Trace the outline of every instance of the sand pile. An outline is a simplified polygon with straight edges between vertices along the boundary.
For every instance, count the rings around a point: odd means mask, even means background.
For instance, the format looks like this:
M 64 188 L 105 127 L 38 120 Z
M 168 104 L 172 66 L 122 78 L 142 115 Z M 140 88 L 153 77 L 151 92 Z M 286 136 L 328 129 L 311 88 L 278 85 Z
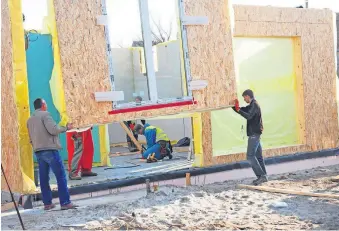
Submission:
M 316 229 L 326 230 L 339 228 L 339 200 L 288 195 L 240 189 L 236 188 L 237 183 L 248 184 L 254 179 L 248 179 L 240 181 L 232 181 L 202 186 L 204 187 L 192 186 L 187 188 L 160 186 L 159 191 L 146 196 L 146 190 L 142 191 L 127 193 L 125 199 L 117 200 L 117 194 L 97 199 L 88 199 L 76 202 L 82 206 L 77 210 L 45 212 L 40 209 L 36 209 L 29 213 L 23 213 L 23 219 L 28 229 L 45 229 L 118 230 L 153 229 L 162 230 L 166 229 L 181 230 L 205 229 L 212 230 L 220 229 L 245 230 L 271 229 L 276 230 Z M 339 165 L 321 168 L 274 176 L 266 185 L 271 187 L 284 188 L 292 190 L 302 190 L 310 192 L 315 192 L 339 194 L 339 184 L 330 180 L 331 177 L 339 174 Z M 20 229 L 16 214 L 2 218 L 2 229 Z

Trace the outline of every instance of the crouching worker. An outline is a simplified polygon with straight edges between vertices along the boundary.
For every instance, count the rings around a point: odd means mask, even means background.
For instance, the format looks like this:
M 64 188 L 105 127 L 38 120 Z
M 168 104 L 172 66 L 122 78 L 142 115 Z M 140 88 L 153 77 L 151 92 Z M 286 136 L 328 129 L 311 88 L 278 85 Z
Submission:
M 147 122 L 144 126 L 139 124 L 138 123 L 135 127 L 135 131 L 137 134 L 144 135 L 146 138 L 147 145 L 147 149 L 142 151 L 142 157 L 148 161 L 146 162 L 154 162 L 158 160 L 162 160 L 164 158 L 168 156 L 170 160 L 171 158 L 172 160 L 172 152 L 173 152 L 171 144 L 169 139 L 167 135 L 163 130 L 159 128 L 154 126 L 150 126 Z

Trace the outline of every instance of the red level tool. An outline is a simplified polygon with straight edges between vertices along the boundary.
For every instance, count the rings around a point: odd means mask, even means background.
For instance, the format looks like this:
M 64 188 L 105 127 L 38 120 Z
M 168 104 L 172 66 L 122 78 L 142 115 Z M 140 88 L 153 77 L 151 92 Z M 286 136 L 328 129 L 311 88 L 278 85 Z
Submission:
M 123 113 L 134 112 L 146 110 L 151 110 L 164 108 L 171 107 L 184 106 L 189 105 L 193 105 L 198 103 L 193 98 L 193 100 L 189 100 L 177 102 L 169 103 L 158 104 L 141 106 L 131 108 L 115 109 L 111 111 L 107 112 L 111 115 Z

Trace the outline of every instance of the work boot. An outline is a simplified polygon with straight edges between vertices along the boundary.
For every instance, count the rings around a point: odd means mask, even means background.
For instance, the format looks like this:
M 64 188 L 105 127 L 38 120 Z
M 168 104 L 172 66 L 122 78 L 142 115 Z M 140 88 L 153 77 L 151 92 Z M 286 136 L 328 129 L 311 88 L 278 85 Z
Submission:
M 46 205 L 44 206 L 44 210 L 47 210 L 45 211 L 53 209 L 56 207 L 55 204 L 49 204 L 51 205 Z
M 97 176 L 97 173 L 95 173 L 91 171 L 87 172 L 82 172 L 81 175 L 83 177 Z
M 69 177 L 70 180 L 81 180 L 82 179 L 81 176 L 80 176 L 77 174 L 70 174 Z
M 258 180 L 258 179 L 261 177 L 257 175 L 256 177 L 258 178 L 252 181 L 253 186 L 254 184 L 255 186 L 255 184 Z
M 133 147 L 133 148 L 130 149 L 130 152 L 135 152 L 140 151 L 138 149 Z
M 77 205 L 72 203 L 69 204 L 61 206 L 61 210 L 64 210 L 75 209 L 80 206 Z
M 130 152 L 136 152 L 139 150 L 135 147 L 134 143 L 130 142 L 126 143 L 128 144 L 128 148 Z
M 256 187 L 257 186 L 263 183 L 268 182 L 268 179 L 266 175 L 262 175 L 264 176 L 260 176 L 257 180 L 253 181 L 253 183 Z

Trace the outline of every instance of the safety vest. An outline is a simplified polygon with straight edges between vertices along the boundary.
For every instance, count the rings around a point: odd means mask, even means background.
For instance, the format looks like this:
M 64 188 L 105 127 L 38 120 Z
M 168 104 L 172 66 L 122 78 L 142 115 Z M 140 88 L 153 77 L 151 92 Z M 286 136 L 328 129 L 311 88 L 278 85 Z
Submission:
M 160 141 L 161 140 L 165 141 L 169 141 L 169 139 L 166 133 L 161 129 L 157 127 L 151 126 L 149 126 L 145 128 L 145 130 L 152 129 L 156 129 L 156 142 Z

